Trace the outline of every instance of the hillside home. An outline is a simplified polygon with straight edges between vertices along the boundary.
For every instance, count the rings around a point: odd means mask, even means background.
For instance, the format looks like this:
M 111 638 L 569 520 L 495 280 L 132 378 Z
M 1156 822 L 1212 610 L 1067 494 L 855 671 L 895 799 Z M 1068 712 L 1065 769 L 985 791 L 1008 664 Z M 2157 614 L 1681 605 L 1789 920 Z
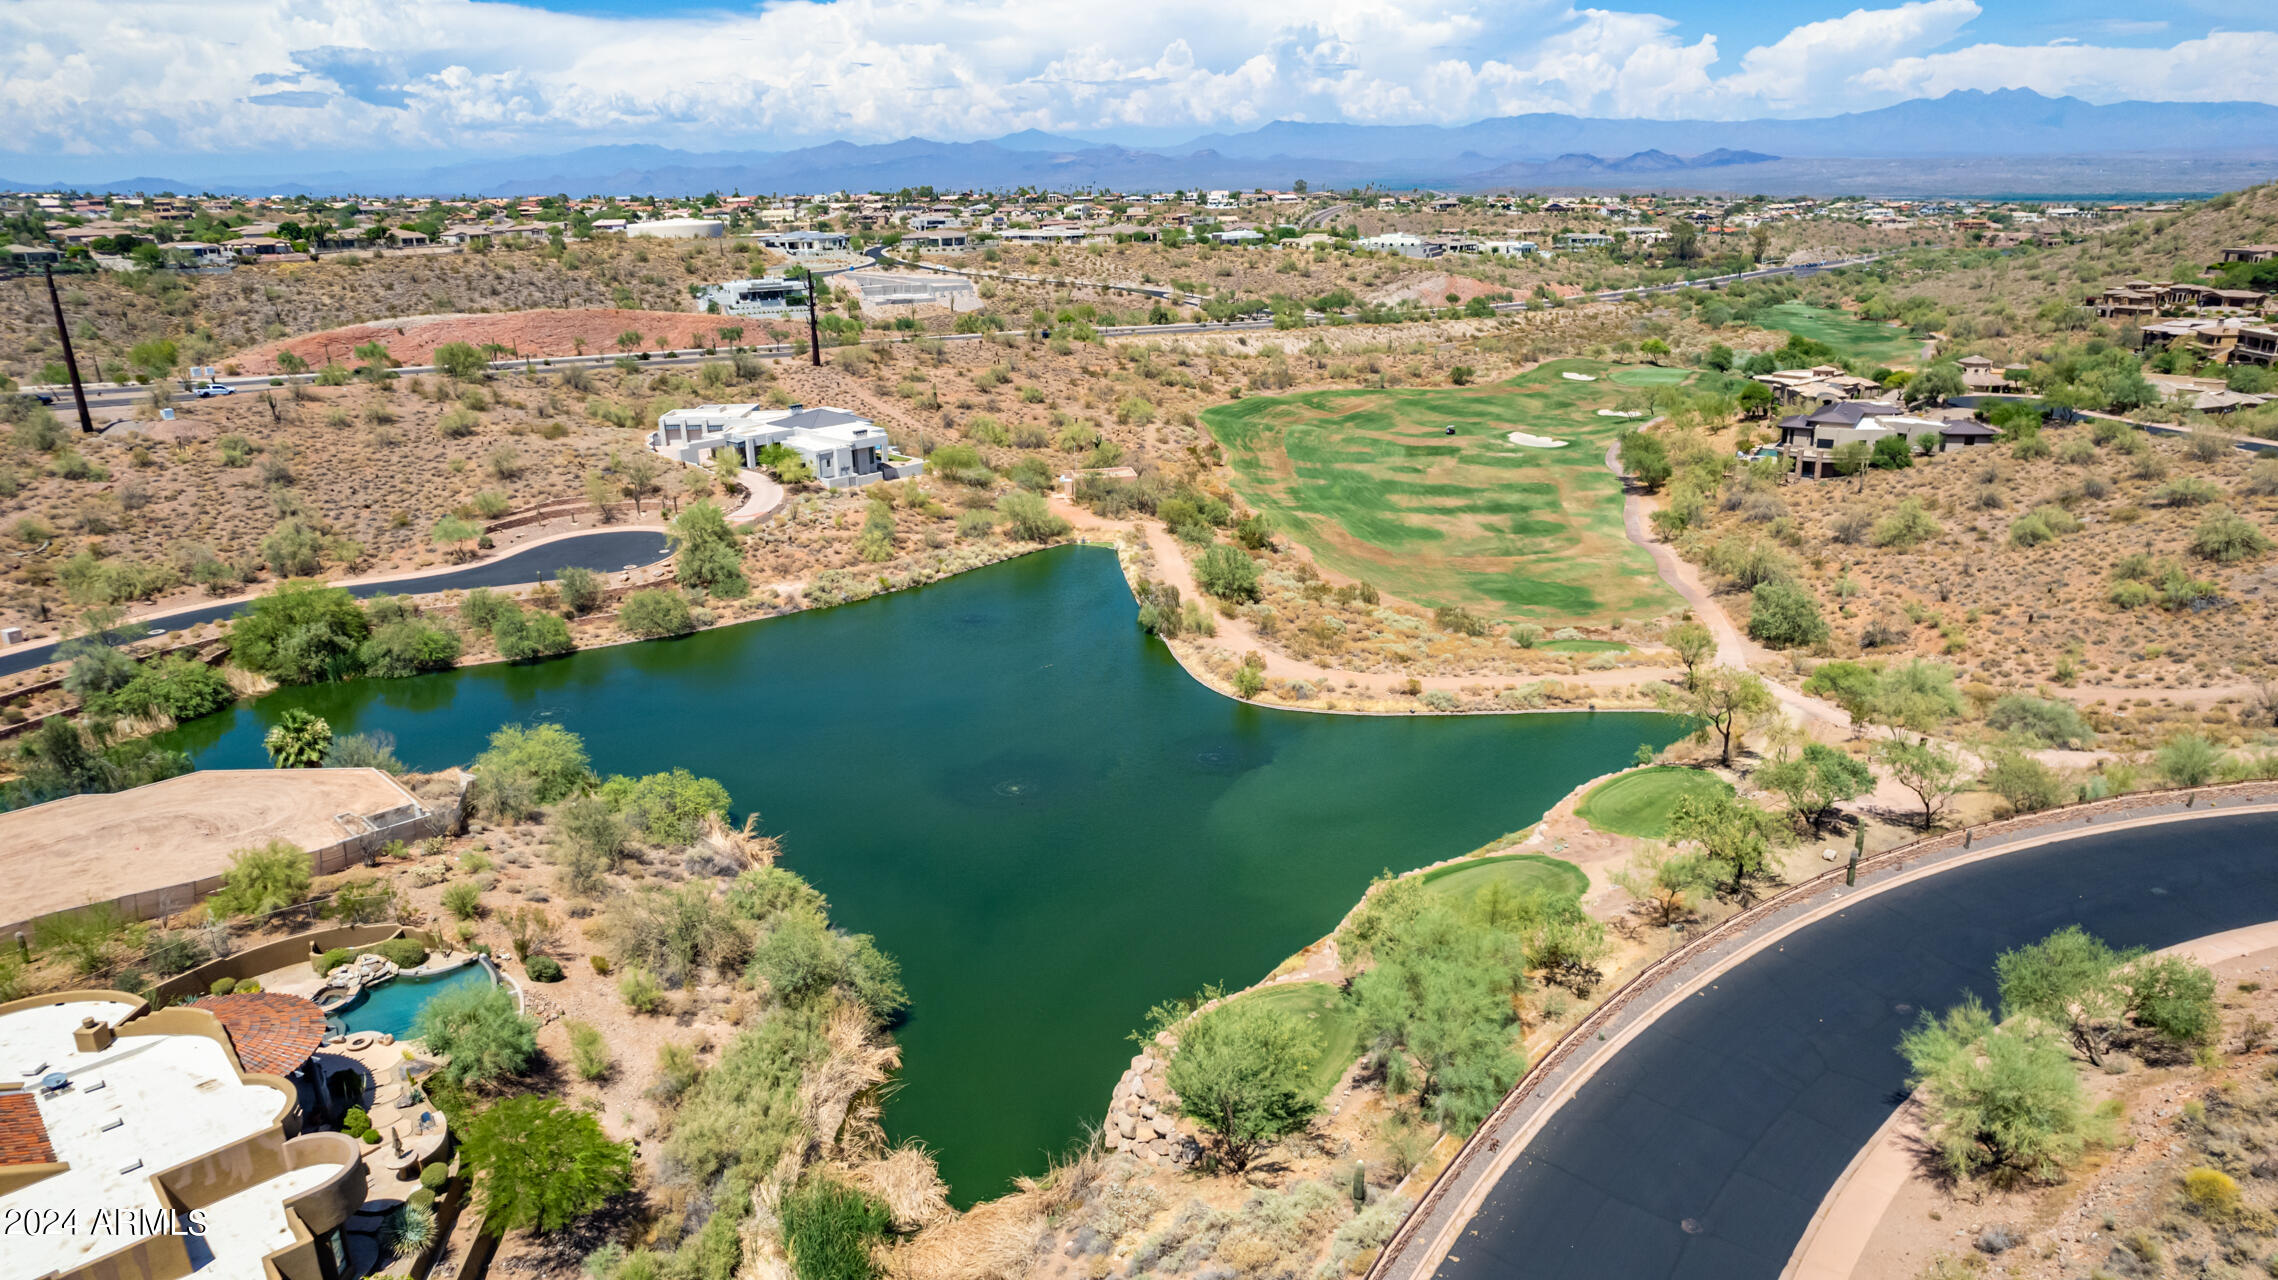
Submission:
M 0 1088 L 0 1219 L 58 1224 L 59 1229 L 14 1232 L 5 1250 L 5 1274 L 54 1280 L 337 1280 L 351 1272 L 344 1229 L 365 1200 L 367 1181 L 361 1143 L 338 1132 L 302 1132 L 304 1111 L 320 1114 L 324 1104 L 310 1060 L 327 1031 L 321 1011 L 307 999 L 271 993 L 226 996 L 155 1011 L 137 994 L 84 990 L 0 1003 L 0 1049 L 14 1082 Z
M 1861 442 L 1871 445 L 1882 439 L 1896 437 L 1907 439 L 1910 449 L 1920 453 L 1926 440 L 1935 452 L 1951 452 L 1992 442 L 2000 437 L 1997 430 L 1973 421 L 1946 421 L 1907 415 L 1897 404 L 1849 401 L 1831 404 L 1814 411 L 1781 419 L 1779 453 L 1788 459 L 1796 475 L 1806 478 L 1822 478 L 1837 474 L 1834 464 L 1835 450 L 1848 443 Z
M 2225 248 L 2221 252 L 2221 261 L 2225 262 L 2260 263 L 2278 258 L 2278 245 L 2249 245 Z
M 1441 253 L 1439 245 L 1420 236 L 1403 232 L 1390 232 L 1357 240 L 1354 247 L 1364 250 L 1390 253 L 1413 258 L 1431 258 Z
M 759 242 L 763 248 L 782 252 L 794 258 L 847 251 L 851 238 L 845 233 L 815 230 L 799 230 L 784 232 L 766 232 L 759 237 Z
M 2231 357 L 2232 363 L 2246 363 L 2267 366 L 2278 365 L 2278 328 L 2266 326 L 2244 326 L 2239 329 Z
M 1599 233 L 1587 233 L 1576 232 L 1562 234 L 1559 238 L 1560 248 L 1570 251 L 1605 247 L 1613 244 L 1613 237 Z
M 780 316 L 795 308 L 804 308 L 807 303 L 807 290 L 804 281 L 779 278 L 756 278 L 730 281 L 704 288 L 696 298 L 697 310 L 709 313 L 748 317 Z
M 1872 395 L 1881 389 L 1879 384 L 1870 379 L 1850 374 L 1838 366 L 1822 365 L 1803 369 L 1781 370 L 1755 376 L 1754 380 L 1771 387 L 1780 407 L 1817 406 Z
M 845 488 L 919 475 L 924 462 L 894 453 L 884 430 L 865 417 L 832 407 L 774 409 L 755 404 L 701 406 L 664 413 L 647 441 L 651 450 L 685 464 L 701 466 L 716 449 L 728 448 L 740 453 L 744 467 L 757 467 L 761 449 L 778 443 L 798 454 L 814 471 L 818 482 L 828 488 Z
M 2009 394 L 2017 389 L 2007 370 L 1988 358 L 1973 355 L 1961 359 L 1957 362 L 1960 367 L 1964 385 L 1972 394 Z

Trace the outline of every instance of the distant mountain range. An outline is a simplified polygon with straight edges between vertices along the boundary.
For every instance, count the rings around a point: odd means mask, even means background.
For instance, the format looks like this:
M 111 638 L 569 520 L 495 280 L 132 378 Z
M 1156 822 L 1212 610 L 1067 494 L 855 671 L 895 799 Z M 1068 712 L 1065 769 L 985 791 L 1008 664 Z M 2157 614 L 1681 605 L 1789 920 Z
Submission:
M 2213 191 L 2278 177 L 2278 106 L 2249 102 L 2093 104 L 2021 90 L 1964 91 L 1865 112 L 1806 120 L 1664 121 L 1537 114 L 1491 119 L 1455 127 L 1276 122 L 1246 133 L 1206 135 L 1173 147 L 1135 148 L 1087 142 L 1032 130 L 988 141 L 942 142 L 915 137 L 882 144 L 831 143 L 778 151 L 689 152 L 643 144 L 596 146 L 557 155 L 462 161 L 431 168 L 131 178 L 92 187 L 99 191 L 210 191 L 227 194 L 402 194 L 493 197 L 560 192 L 659 195 L 879 190 L 925 185 L 942 189 L 1095 188 L 1135 191 L 1285 185 L 1302 177 L 1317 188 L 1606 189 L 1904 194 L 2105 194 Z M 53 189 L 54 183 L 6 182 L 10 190 Z

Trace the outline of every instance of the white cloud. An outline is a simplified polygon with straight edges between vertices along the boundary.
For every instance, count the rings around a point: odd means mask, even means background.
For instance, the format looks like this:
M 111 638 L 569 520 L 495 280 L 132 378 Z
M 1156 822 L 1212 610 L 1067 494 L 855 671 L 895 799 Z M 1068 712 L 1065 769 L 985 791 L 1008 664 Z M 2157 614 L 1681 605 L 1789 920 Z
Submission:
M 1142 6 L 991 0 L 783 0 L 750 10 L 629 19 L 560 14 L 492 0 L 203 0 L 191 22 L 179 0 L 104 0 L 101 25 L 86 23 L 86 0 L 9 0 L 0 14 L 0 147 L 30 155 L 532 149 L 639 140 L 699 149 L 775 146 L 824 138 L 983 137 L 1014 130 L 1245 128 L 1276 119 L 1439 124 L 1536 110 L 1623 116 L 1726 118 L 1855 110 L 1951 89 L 2021 85 L 2096 99 L 2254 97 L 2278 102 L 2278 33 L 2219 35 L 2166 48 L 1950 46 L 1980 10 L 1976 0 L 1917 0 L 1808 23 L 1720 68 L 1719 40 L 1650 13 L 1572 7 L 1568 0 L 1165 0 Z
M 1892 98 L 1936 96 L 1958 89 L 2024 88 L 2050 95 L 2073 95 L 2093 102 L 2131 99 L 2198 102 L 2241 101 L 2278 102 L 2278 32 L 2217 32 L 2167 48 L 2103 47 L 2067 41 L 2038 46 L 1979 44 L 1947 52 L 1903 58 L 1860 75 L 1858 84 L 1868 92 Z

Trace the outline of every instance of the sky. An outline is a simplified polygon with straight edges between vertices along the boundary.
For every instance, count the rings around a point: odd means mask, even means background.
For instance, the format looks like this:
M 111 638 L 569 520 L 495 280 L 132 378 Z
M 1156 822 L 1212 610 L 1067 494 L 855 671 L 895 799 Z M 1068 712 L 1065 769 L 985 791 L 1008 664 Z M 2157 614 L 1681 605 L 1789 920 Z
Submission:
M 1102 4 L 1043 0 L 519 0 L 0 0 L 0 173 L 59 178 L 118 177 L 189 158 L 314 162 L 543 154 L 603 143 L 650 143 L 692 150 L 774 149 L 832 140 L 982 139 L 1026 129 L 1146 145 L 1289 120 L 1442 125 L 1534 111 L 1617 117 L 1725 119 L 1830 115 L 1965 89 L 2025 88 L 2092 101 L 2278 101 L 2278 6 L 2205 0 L 1912 0 L 1868 9 L 1804 0 L 1649 0 L 1634 8 L 1579 8 L 1559 0 L 1184 0 Z

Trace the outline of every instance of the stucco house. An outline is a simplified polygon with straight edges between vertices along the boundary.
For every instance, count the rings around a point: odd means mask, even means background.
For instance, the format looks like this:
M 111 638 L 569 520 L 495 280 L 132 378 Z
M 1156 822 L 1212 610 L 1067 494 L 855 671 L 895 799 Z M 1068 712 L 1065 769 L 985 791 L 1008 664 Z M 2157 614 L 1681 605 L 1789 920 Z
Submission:
M 809 464 L 820 483 L 829 488 L 847 488 L 922 474 L 924 462 L 894 452 L 884 429 L 860 415 L 838 408 L 792 406 L 780 409 L 751 404 L 701 406 L 664 413 L 647 441 L 651 450 L 688 465 L 701 465 L 719 448 L 735 449 L 746 467 L 757 467 L 760 451 L 773 444 L 790 448 Z

